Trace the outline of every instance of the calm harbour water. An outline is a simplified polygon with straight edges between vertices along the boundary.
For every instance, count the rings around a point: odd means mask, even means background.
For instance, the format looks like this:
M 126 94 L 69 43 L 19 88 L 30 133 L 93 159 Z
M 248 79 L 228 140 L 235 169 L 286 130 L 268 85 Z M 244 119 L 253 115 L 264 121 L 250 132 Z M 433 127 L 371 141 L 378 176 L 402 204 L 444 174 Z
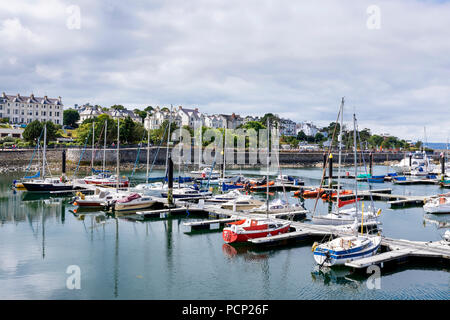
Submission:
M 106 216 L 100 212 L 92 212 L 78 218 L 70 211 L 75 208 L 68 203 L 69 198 L 43 199 L 25 192 L 14 192 L 10 187 L 13 180 L 21 176 L 18 172 L 0 176 L 0 299 L 249 299 L 450 299 L 450 273 L 439 265 L 407 266 L 382 275 L 380 289 L 370 290 L 366 284 L 367 277 L 352 275 L 350 269 L 344 268 L 333 270 L 324 275 L 317 273 L 311 249 L 312 240 L 294 246 L 263 250 L 247 246 L 233 247 L 224 244 L 220 231 L 187 233 L 182 223 L 204 218 L 189 215 L 183 218 L 135 222 Z M 446 229 L 439 229 L 436 222 L 441 221 L 450 222 L 450 215 L 428 215 L 420 208 L 390 209 L 386 202 L 376 201 L 375 205 L 382 208 L 383 234 L 390 237 L 424 241 L 440 239 Z M 433 195 L 442 192 L 437 185 L 397 186 L 388 183 L 374 185 L 374 188 L 392 188 L 395 194 Z M 321 169 L 283 169 L 283 173 L 300 177 L 305 180 L 305 185 L 317 185 L 320 181 Z M 70 290 L 66 288 L 67 268 L 71 265 L 78 265 L 81 271 L 81 289 Z M 327 206 L 320 199 L 317 211 L 322 212 L 327 211 Z M 388 168 L 377 166 L 374 174 L 386 173 Z M 312 209 L 314 200 L 306 200 L 305 204 L 308 209 Z M 256 175 L 259 171 L 243 170 L 242 173 Z M 145 171 L 134 175 L 139 179 L 144 179 Z M 360 188 L 367 188 L 367 183 L 359 183 Z M 347 180 L 348 187 L 352 187 L 353 182 Z

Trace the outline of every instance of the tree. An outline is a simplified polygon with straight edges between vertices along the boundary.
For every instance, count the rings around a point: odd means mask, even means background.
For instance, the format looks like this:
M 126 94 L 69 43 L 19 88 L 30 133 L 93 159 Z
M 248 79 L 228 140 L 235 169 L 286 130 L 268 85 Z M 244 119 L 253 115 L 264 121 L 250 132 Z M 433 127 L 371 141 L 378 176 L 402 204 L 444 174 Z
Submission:
M 152 113 L 154 109 L 152 106 L 148 106 L 143 110 L 150 114 L 152 114 Z
M 135 114 L 137 114 L 140 118 L 141 116 L 142 122 L 143 122 L 147 116 L 147 112 L 136 108 L 136 109 L 133 110 Z
M 317 144 L 318 143 L 324 140 L 324 135 L 321 133 L 319 132 L 314 136 L 314 140 Z
M 118 110 L 125 110 L 125 107 L 122 105 L 114 105 L 110 107 L 111 109 Z
M 50 121 L 44 122 L 42 123 L 36 120 L 27 125 L 23 133 L 23 138 L 28 142 L 35 143 L 40 136 L 42 142 L 44 138 L 43 133 L 41 137 L 41 135 L 44 125 L 46 126 L 47 130 L 46 138 L 47 138 L 46 142 L 53 141 L 59 136 L 57 132 L 58 131 L 58 127 Z
M 74 109 L 68 109 L 63 111 L 63 124 L 66 125 L 67 125 L 75 128 L 79 126 L 76 123 L 80 118 L 79 112 Z
M 302 130 L 298 132 L 297 136 L 297 140 L 301 141 L 305 141 L 307 140 L 307 136 L 304 132 L 303 130 Z
M 267 113 L 261 118 L 260 122 L 265 126 L 267 125 L 267 119 L 269 119 L 270 126 L 273 127 L 278 127 L 278 126 L 280 122 L 280 118 L 275 115 L 271 113 Z
M 382 146 L 380 145 L 384 142 L 384 138 L 378 135 L 372 135 L 369 139 L 369 144 L 373 147 Z
M 28 124 L 24 130 L 22 135 L 25 140 L 25 141 L 35 143 L 35 142 L 40 137 L 42 132 L 43 126 L 41 122 L 37 120 L 35 120 Z M 42 135 L 41 139 L 42 141 L 43 137 Z

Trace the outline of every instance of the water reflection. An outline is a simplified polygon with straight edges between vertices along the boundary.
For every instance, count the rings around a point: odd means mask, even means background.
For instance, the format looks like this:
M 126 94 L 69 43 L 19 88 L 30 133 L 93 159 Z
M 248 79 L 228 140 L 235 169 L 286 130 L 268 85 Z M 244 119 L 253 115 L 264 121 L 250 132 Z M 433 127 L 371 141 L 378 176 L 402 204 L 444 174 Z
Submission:
M 241 257 L 246 261 L 256 261 L 267 260 L 269 256 L 267 253 L 259 253 L 252 250 L 251 246 L 239 245 L 233 246 L 229 244 L 226 243 L 222 245 L 222 251 L 227 258 L 232 259 L 236 259 L 240 257 Z

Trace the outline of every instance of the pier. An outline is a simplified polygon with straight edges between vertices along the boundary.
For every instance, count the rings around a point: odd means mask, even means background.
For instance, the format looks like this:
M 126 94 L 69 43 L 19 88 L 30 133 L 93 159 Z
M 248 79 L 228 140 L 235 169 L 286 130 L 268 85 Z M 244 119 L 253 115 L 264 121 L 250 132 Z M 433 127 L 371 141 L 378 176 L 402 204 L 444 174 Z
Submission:
M 450 243 L 444 240 L 427 242 L 406 240 L 402 239 L 394 239 L 382 236 L 382 242 L 381 244 L 385 251 L 370 257 L 347 262 L 345 265 L 356 270 L 364 270 L 373 265 L 377 265 L 382 267 L 386 264 L 395 264 L 401 262 L 406 262 L 413 258 L 430 259 L 438 259 L 444 263 L 450 263 Z M 265 214 L 257 214 L 223 209 L 218 206 L 212 205 L 196 205 L 182 201 L 178 201 L 178 207 L 159 210 L 142 211 L 127 217 L 131 219 L 142 220 L 146 218 L 166 218 L 171 214 L 185 214 L 187 211 L 208 213 L 208 215 L 217 218 L 183 223 L 186 229 L 184 232 L 190 232 L 193 230 L 219 230 L 228 223 L 243 219 L 260 218 L 266 218 Z M 291 227 L 290 232 L 273 236 L 248 240 L 250 243 L 257 246 L 279 246 L 294 242 L 305 241 L 310 241 L 314 239 L 322 239 L 325 237 L 336 237 L 349 235 L 351 231 L 343 230 L 342 226 L 320 225 L 291 220 Z M 380 222 L 372 221 L 364 223 L 364 226 L 376 228 Z M 286 221 L 279 218 L 280 214 L 270 216 L 275 220 Z

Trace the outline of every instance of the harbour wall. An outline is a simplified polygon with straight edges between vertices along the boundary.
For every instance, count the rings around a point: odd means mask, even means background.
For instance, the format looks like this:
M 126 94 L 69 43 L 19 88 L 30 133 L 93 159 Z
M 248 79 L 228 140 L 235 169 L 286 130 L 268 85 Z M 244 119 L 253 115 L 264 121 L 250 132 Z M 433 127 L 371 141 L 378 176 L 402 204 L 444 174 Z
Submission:
M 279 158 L 280 165 L 287 167 L 295 167 L 319 165 L 323 164 L 324 156 L 324 152 L 307 152 L 281 151 L 280 149 Z M 34 151 L 33 149 L 17 149 L 15 150 L 0 150 L 0 167 L 26 167 L 29 163 Z M 227 158 L 227 167 L 258 167 L 265 164 L 266 157 L 263 153 L 256 157 L 252 157 L 250 161 L 248 152 L 243 152 L 235 151 L 233 162 Z M 67 163 L 69 168 L 78 165 L 86 165 L 91 163 L 92 149 L 68 148 L 66 152 Z M 143 147 L 140 151 L 136 148 L 122 148 L 119 156 L 121 165 L 129 165 L 133 166 L 139 152 L 139 158 L 137 162 L 140 166 L 145 165 L 147 160 L 147 149 Z M 167 148 L 163 148 L 151 147 L 149 153 L 150 165 L 161 166 L 165 165 Z M 404 158 L 404 154 L 400 152 L 374 152 L 373 157 L 374 163 L 382 163 L 386 161 L 397 161 Z M 62 149 L 48 149 L 46 153 L 47 162 L 53 164 L 60 163 L 62 158 Z M 115 166 L 117 157 L 117 150 L 113 148 L 105 150 L 106 166 Z M 354 156 L 352 152 L 342 152 L 342 164 L 354 164 Z M 94 150 L 94 159 L 96 166 L 101 165 L 103 161 L 103 149 L 98 150 Z M 368 164 L 369 158 L 369 152 L 358 152 L 358 162 Z M 191 162 L 187 166 L 195 167 L 198 163 L 194 156 L 197 151 L 193 149 L 191 152 Z M 216 165 L 221 165 L 223 161 L 222 155 L 218 154 L 216 158 Z M 338 154 L 336 151 L 333 155 L 333 161 L 336 165 L 338 161 Z M 33 163 L 38 164 L 38 157 L 35 153 Z M 245 160 L 245 164 L 237 162 L 239 157 Z M 214 151 L 209 156 L 210 160 L 215 158 Z M 177 164 L 176 158 L 174 156 L 174 163 Z M 208 152 L 203 151 L 205 155 Z

